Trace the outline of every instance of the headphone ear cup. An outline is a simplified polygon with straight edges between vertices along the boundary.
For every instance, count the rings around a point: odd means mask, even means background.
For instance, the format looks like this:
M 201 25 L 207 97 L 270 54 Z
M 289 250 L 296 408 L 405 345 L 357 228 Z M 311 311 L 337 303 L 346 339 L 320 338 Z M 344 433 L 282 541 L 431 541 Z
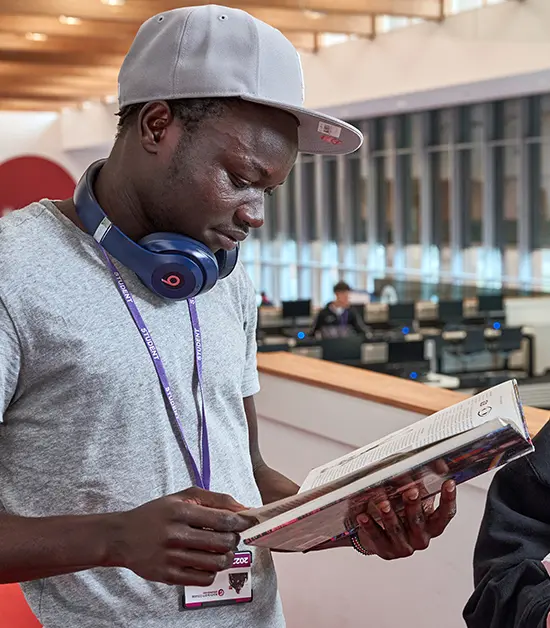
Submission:
M 226 251 L 222 249 L 217 252 L 216 255 L 219 271 L 219 278 L 222 279 L 227 277 L 235 268 L 237 264 L 239 255 L 239 245 L 230 251 Z
M 162 256 L 166 255 L 172 261 L 176 258 L 184 271 L 183 275 L 193 275 L 195 279 L 195 285 L 184 298 L 189 298 L 211 290 L 219 278 L 219 271 L 217 258 L 208 247 L 196 240 L 182 235 L 170 233 L 156 233 L 145 237 L 138 243 L 143 247 L 154 253 L 159 254 L 159 267 L 154 275 L 160 278 L 156 283 L 155 288 L 159 288 L 164 294 L 167 288 L 158 285 L 158 281 L 163 282 L 162 261 Z M 170 273 L 172 269 L 167 267 L 166 271 Z

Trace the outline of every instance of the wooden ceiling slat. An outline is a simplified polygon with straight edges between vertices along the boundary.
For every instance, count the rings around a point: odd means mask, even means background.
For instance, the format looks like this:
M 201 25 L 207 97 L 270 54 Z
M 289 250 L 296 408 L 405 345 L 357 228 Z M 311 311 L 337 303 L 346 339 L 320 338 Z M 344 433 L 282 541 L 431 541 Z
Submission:
M 81 23 L 76 25 L 62 24 L 58 18 L 50 16 L 40 16 L 0 15 L 0 32 L 24 35 L 29 32 L 35 32 L 53 36 L 85 37 L 95 39 L 124 40 L 130 44 L 138 29 L 140 23 L 112 22 L 97 20 L 83 19 Z M 287 32 L 311 32 L 324 33 L 328 32 L 358 34 L 368 36 L 372 34 L 372 18 L 361 14 L 353 15 L 329 15 L 315 14 L 311 15 L 300 10 L 280 8 L 267 9 L 263 8 L 251 8 L 250 13 L 260 20 L 268 22 L 278 29 Z
M 81 101 L 99 99 L 103 98 L 107 95 L 105 87 L 91 84 L 84 86 L 65 85 L 55 84 L 20 84 L 8 85 L 0 84 L 0 99 L 10 98 L 15 99 L 30 98 L 54 101 L 72 101 L 76 102 Z
M 31 63 L 29 64 L 48 66 L 61 64 L 62 65 L 90 67 L 91 66 L 103 66 L 119 68 L 124 58 L 122 55 L 110 55 L 85 51 L 86 46 L 82 46 L 83 50 L 71 53 L 63 52 L 41 51 L 37 50 L 20 52 L 0 49 L 0 62 L 14 62 L 22 64 Z
M 25 80 L 47 79 L 52 76 L 59 75 L 69 78 L 73 76 L 76 77 L 84 77 L 101 78 L 107 80 L 116 80 L 118 73 L 118 67 L 102 66 L 77 66 L 58 64 L 48 65 L 44 63 L 23 63 L 15 61 L 0 61 L 0 82 L 3 77 L 13 77 Z
M 72 100 L 65 101 L 57 101 L 55 102 L 36 99 L 18 99 L 9 98 L 5 99 L 0 99 L 0 111 L 57 111 L 65 107 L 69 107 L 75 104 Z
M 88 19 L 115 21 L 141 22 L 157 13 L 179 7 L 201 4 L 208 4 L 210 0 L 132 0 L 121 6 L 107 6 L 96 0 L 3 0 L 0 4 L 0 13 L 22 15 L 41 15 L 57 17 L 62 14 Z M 330 0 L 239 0 L 239 2 L 225 1 L 225 5 L 250 10 L 254 7 L 275 8 L 285 8 L 325 12 L 332 14 L 381 14 L 430 19 L 440 19 L 440 0 L 339 0 L 338 4 Z
M 23 52 L 31 52 L 36 54 L 40 54 L 46 52 L 60 53 L 67 52 L 78 52 L 84 49 L 93 53 L 95 52 L 103 54 L 124 56 L 128 51 L 130 41 L 115 39 L 104 39 L 86 38 L 85 40 L 79 37 L 69 36 L 58 36 L 49 38 L 45 41 L 35 41 L 29 40 L 22 35 L 0 32 L 0 50 L 6 51 Z
M 55 110 L 73 103 L 115 95 L 118 72 L 140 24 L 152 15 L 181 6 L 203 4 L 212 0 L 128 0 L 124 6 L 109 6 L 97 0 L 0 0 L 0 109 Z M 227 5 L 247 10 L 256 17 L 280 29 L 300 51 L 316 51 L 324 33 L 340 33 L 374 37 L 375 16 L 381 14 L 440 20 L 441 0 L 339 0 L 338 4 L 330 0 L 234 0 Z M 67 24 L 60 16 L 79 18 L 76 24 Z M 39 33 L 45 36 L 43 42 L 29 37 L 29 33 Z
M 138 23 L 112 22 L 101 20 L 82 20 L 80 24 L 70 25 L 60 22 L 59 16 L 33 15 L 4 15 L 0 14 L 0 31 L 3 32 L 24 35 L 29 32 L 43 33 L 50 36 L 66 36 L 100 38 L 106 39 L 121 38 L 128 40 L 134 37 L 139 27 Z

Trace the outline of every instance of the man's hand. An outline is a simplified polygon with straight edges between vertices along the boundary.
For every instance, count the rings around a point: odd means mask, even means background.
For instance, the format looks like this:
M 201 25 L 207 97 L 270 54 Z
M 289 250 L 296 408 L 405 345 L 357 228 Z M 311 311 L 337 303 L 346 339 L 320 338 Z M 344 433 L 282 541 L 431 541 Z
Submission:
M 360 526 L 359 533 L 359 540 L 366 549 L 386 560 L 390 560 L 411 556 L 415 551 L 426 549 L 432 539 L 441 535 L 456 513 L 456 486 L 453 480 L 443 483 L 439 507 L 435 510 L 432 502 L 423 506 L 418 489 L 414 488 L 404 493 L 405 510 L 402 518 L 398 517 L 388 501 L 378 502 L 377 507 L 382 526 L 377 523 L 372 517 L 365 513 L 357 515 L 357 522 Z
M 213 582 L 217 572 L 231 568 L 240 533 L 255 523 L 239 514 L 245 507 L 239 504 L 230 496 L 211 492 L 196 488 L 191 489 L 155 500 L 130 511 L 116 515 L 115 536 L 109 561 L 110 566 L 126 567 L 145 579 L 172 585 L 185 585 L 208 586 Z

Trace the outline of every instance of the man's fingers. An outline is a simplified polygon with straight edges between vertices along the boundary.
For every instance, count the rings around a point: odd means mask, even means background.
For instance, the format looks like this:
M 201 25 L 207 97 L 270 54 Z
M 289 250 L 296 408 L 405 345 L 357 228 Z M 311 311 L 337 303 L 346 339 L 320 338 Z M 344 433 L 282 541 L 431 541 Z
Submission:
M 376 522 L 373 518 L 365 513 L 363 513 L 357 516 L 357 522 L 360 526 L 359 537 L 361 544 L 373 554 L 377 555 L 382 558 L 388 560 L 392 558 L 390 551 L 390 543 L 385 533 Z
M 239 503 L 230 495 L 208 491 L 197 487 L 194 487 L 175 494 L 185 501 L 206 507 L 232 511 L 235 512 L 246 510 L 246 507 Z
M 442 487 L 440 502 L 439 506 L 435 512 L 428 518 L 428 526 L 431 538 L 439 537 L 456 514 L 456 483 L 451 480 L 444 483 Z
M 188 549 L 220 554 L 224 554 L 236 551 L 240 539 L 238 534 L 231 532 L 219 532 L 190 527 L 176 523 L 172 525 L 168 534 L 167 547 L 172 548 Z
M 426 528 L 426 522 L 419 491 L 415 488 L 406 492 L 403 497 L 405 509 L 405 518 L 409 531 L 409 544 L 416 550 L 421 550 L 425 549 L 429 546 L 430 536 Z
M 207 529 L 213 530 L 219 532 L 232 532 L 239 533 L 251 527 L 254 523 L 252 519 L 233 512 L 182 501 L 176 501 L 174 505 L 174 511 L 173 516 L 175 522 L 184 523 L 191 527 Z
M 167 554 L 167 561 L 171 566 L 175 566 L 184 569 L 196 569 L 208 572 L 217 572 L 226 570 L 232 567 L 234 556 L 234 552 L 229 552 L 225 554 L 218 554 L 204 551 L 186 550 L 170 550 Z
M 409 543 L 403 526 L 392 507 L 389 501 L 385 501 L 378 505 L 384 529 L 391 543 L 391 552 L 397 557 L 404 557 L 412 555 L 415 552 Z

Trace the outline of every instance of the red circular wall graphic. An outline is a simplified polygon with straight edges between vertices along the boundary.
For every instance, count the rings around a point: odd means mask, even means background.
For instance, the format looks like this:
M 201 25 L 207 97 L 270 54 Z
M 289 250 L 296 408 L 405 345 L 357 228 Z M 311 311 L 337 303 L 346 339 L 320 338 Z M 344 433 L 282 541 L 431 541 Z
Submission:
M 0 164 L 0 217 L 6 212 L 24 207 L 33 202 L 43 198 L 58 199 L 64 199 L 72 196 L 75 186 L 75 181 L 61 166 L 46 158 L 35 156 L 23 156 L 8 160 Z

